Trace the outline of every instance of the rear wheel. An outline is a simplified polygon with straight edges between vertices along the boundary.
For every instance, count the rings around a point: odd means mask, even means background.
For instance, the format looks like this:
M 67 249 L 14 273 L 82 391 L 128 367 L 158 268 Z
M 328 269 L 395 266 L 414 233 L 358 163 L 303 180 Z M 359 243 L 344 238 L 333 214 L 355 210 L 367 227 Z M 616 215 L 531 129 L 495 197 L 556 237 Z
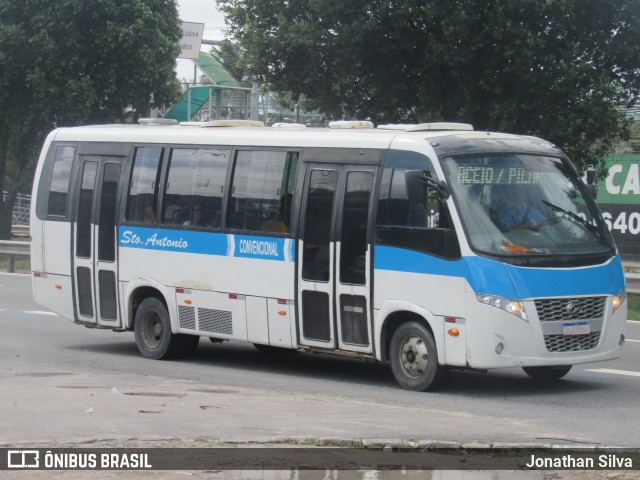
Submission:
M 557 380 L 563 377 L 571 370 L 572 366 L 543 366 L 541 367 L 523 367 L 524 372 L 532 378 L 536 380 L 540 380 L 551 381 Z
M 163 302 L 157 298 L 151 297 L 143 300 L 136 311 L 134 328 L 136 343 L 140 352 L 145 358 L 156 359 L 184 358 L 192 355 L 198 345 L 199 337 L 188 335 L 172 333 L 169 314 Z
M 444 379 L 446 375 L 446 369 L 439 366 L 436 346 L 433 336 L 425 326 L 413 321 L 402 324 L 394 333 L 390 345 L 390 361 L 393 374 L 397 382 L 405 389 L 417 391 L 425 391 L 435 389 Z

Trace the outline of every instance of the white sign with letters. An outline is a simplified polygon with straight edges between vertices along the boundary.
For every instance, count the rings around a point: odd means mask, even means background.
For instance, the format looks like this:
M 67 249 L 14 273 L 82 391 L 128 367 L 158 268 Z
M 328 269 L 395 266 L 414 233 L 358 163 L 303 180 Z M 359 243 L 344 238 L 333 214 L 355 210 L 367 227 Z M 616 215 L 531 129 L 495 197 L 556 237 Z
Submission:
M 183 22 L 182 25 L 183 35 L 181 41 L 180 39 L 181 52 L 178 58 L 197 59 L 199 55 L 204 28 L 204 23 Z

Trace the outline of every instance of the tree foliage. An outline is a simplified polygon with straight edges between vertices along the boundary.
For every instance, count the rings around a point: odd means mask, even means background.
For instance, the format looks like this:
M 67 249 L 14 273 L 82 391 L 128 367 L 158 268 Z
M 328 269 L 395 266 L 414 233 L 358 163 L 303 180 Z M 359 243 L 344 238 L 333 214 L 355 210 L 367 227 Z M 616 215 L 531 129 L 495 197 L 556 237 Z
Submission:
M 640 90 L 640 1 L 634 0 L 288 0 L 279 2 L 268 0 L 217 0 L 254 73 L 274 89 L 304 96 L 330 117 L 370 118 L 376 122 L 449 120 L 471 122 L 476 128 L 537 135 L 552 141 L 565 150 L 580 167 L 598 162 L 616 136 L 626 136 L 628 124 L 620 110 L 637 102 Z
M 179 52 L 180 27 L 175 0 L 58 0 L 54 2 L 43 0 L 0 0 L 0 192 L 4 189 L 10 192 L 5 202 L 0 202 L 0 238 L 6 238 L 10 229 L 11 208 L 19 185 L 29 177 L 39 148 L 48 132 L 55 127 L 94 123 L 123 121 L 145 115 L 151 106 L 166 105 L 174 100 L 179 91 L 179 85 L 175 77 L 175 59 Z

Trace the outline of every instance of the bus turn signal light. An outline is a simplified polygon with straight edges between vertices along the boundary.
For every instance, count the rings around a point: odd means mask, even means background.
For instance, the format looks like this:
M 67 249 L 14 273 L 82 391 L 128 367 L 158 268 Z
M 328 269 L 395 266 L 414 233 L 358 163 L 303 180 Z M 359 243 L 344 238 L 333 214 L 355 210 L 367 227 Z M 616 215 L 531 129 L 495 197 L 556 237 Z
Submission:
M 452 336 L 455 337 L 459 336 L 460 333 L 458 329 L 454 328 L 452 328 L 448 330 L 447 333 Z

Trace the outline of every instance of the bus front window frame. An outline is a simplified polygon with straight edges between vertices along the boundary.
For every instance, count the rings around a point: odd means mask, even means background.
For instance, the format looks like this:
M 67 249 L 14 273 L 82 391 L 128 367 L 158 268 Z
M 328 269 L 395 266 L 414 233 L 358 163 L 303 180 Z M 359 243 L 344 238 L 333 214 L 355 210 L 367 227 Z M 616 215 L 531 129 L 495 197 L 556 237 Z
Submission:
M 471 155 L 447 156 L 441 160 L 469 246 L 476 254 L 516 265 L 539 266 L 574 266 L 600 263 L 612 257 L 616 249 L 600 213 L 574 168 L 566 158 L 525 152 L 499 153 L 485 152 Z

